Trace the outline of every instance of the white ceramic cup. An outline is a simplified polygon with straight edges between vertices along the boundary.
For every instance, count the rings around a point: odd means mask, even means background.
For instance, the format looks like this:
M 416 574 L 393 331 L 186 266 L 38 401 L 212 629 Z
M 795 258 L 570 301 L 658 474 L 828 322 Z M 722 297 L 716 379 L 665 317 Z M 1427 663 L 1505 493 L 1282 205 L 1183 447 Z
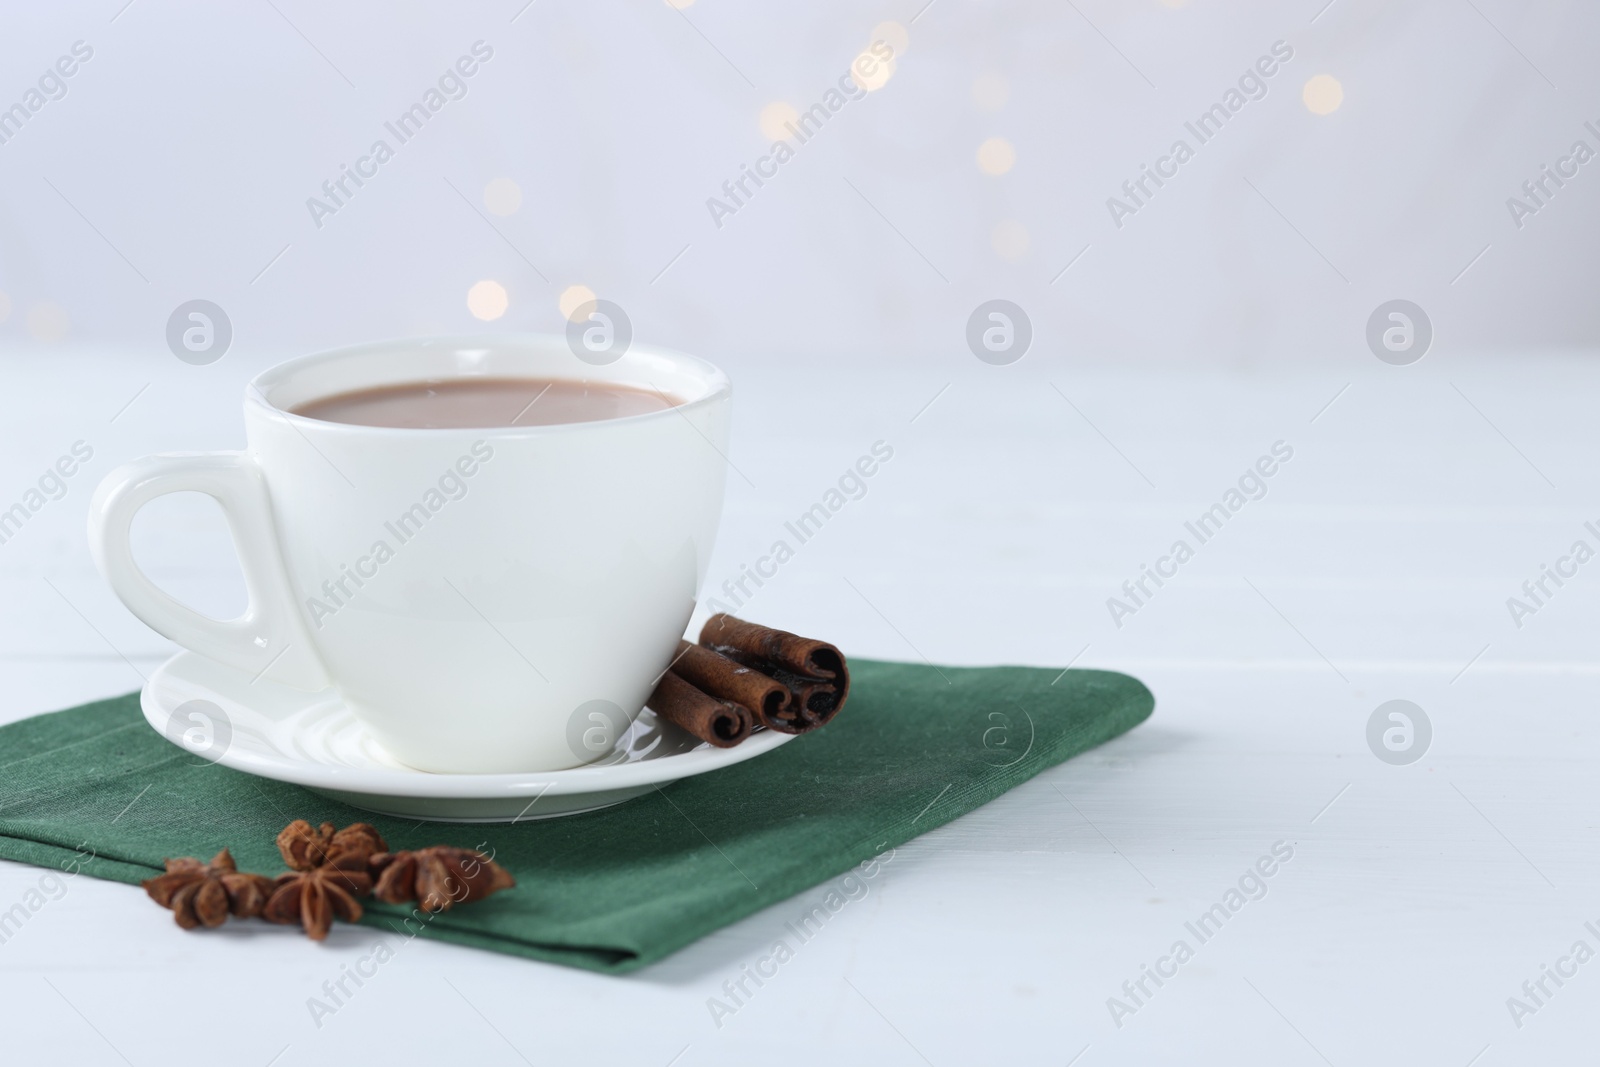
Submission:
M 582 764 L 600 754 L 594 731 L 615 731 L 602 709 L 619 707 L 629 720 L 639 713 L 689 621 L 722 510 L 731 389 L 724 373 L 695 357 L 637 346 L 604 367 L 580 363 L 560 337 L 437 338 L 376 343 L 296 359 L 262 373 L 245 390 L 246 451 L 155 455 L 119 467 L 98 486 L 88 528 L 95 559 L 118 596 L 137 617 L 179 645 L 242 671 L 313 691 L 332 686 L 388 752 L 408 766 L 433 772 L 480 773 L 557 770 Z M 307 401 L 366 387 L 471 376 L 582 379 L 655 389 L 682 402 L 669 410 L 593 422 L 483 429 L 398 429 L 326 422 L 288 413 Z M 225 621 L 209 618 L 171 598 L 144 575 L 129 552 L 133 515 L 153 497 L 198 490 L 222 505 L 242 564 L 250 602 L 241 617 Z

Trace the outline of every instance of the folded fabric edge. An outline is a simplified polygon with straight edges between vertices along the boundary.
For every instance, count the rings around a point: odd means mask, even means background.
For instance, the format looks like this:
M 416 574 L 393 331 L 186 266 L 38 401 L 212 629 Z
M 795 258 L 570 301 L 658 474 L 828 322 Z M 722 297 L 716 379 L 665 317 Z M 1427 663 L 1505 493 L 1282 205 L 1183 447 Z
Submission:
M 83 851 L 87 842 L 74 847 L 17 836 L 0 824 L 0 859 L 7 860 L 59 871 L 69 876 L 84 873 L 96 878 L 136 885 L 162 871 L 141 863 L 116 859 Z
M 358 926 L 383 930 L 408 939 L 419 937 L 607 974 L 624 974 L 641 966 L 638 953 L 605 946 L 572 946 L 530 941 L 467 929 L 435 925 L 426 913 L 387 908 L 383 905 L 366 902 L 366 911 Z

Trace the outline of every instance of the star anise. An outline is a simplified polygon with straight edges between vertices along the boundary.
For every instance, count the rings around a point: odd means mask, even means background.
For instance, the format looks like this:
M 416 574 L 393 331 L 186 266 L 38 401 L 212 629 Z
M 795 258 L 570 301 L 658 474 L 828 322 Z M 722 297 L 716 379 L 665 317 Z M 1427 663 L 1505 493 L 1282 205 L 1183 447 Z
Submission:
M 277 837 L 276 843 L 287 866 L 296 871 L 307 871 L 322 865 L 336 855 L 355 854 L 366 856 L 387 851 L 386 844 L 376 829 L 367 823 L 356 823 L 337 831 L 331 822 L 314 828 L 305 820 L 296 820 L 283 829 Z
M 334 918 L 347 922 L 357 922 L 362 916 L 363 910 L 357 898 L 372 892 L 373 880 L 367 869 L 368 855 L 358 850 L 335 855 L 311 869 L 287 872 L 278 877 L 260 916 L 270 922 L 301 926 L 312 940 L 326 939 Z
M 230 913 L 241 918 L 255 917 L 260 914 L 273 888 L 274 882 L 265 876 L 239 872 L 228 849 L 224 848 L 207 865 L 188 857 L 165 860 L 165 873 L 142 882 L 142 886 L 153 900 L 173 911 L 177 924 L 184 929 L 192 929 L 198 926 L 215 927 L 222 925 Z
M 374 895 L 383 902 L 396 904 L 417 900 L 425 912 L 446 911 L 455 904 L 479 900 L 516 884 L 511 874 L 489 857 L 478 851 L 448 846 L 435 846 L 418 850 L 376 854 L 370 858 L 370 869 L 378 877 Z

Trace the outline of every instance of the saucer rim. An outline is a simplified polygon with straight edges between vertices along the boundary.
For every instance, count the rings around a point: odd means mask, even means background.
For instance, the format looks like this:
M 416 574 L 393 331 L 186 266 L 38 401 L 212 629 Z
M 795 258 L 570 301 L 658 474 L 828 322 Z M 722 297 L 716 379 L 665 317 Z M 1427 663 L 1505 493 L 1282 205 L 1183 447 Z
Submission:
M 436 799 L 501 799 L 575 795 L 667 783 L 744 762 L 773 750 L 798 736 L 764 729 L 737 746 L 724 749 L 704 744 L 687 752 L 607 766 L 582 766 L 565 770 L 485 773 L 436 773 L 416 769 L 343 767 L 281 756 L 275 757 L 232 748 L 210 762 L 273 780 L 285 781 L 312 789 L 334 789 L 352 793 Z M 189 754 L 195 754 L 170 738 L 165 729 L 173 709 L 161 706 L 156 690 L 174 686 L 186 662 L 207 662 L 230 672 L 248 684 L 247 675 L 188 650 L 180 650 L 152 672 L 140 692 L 140 708 L 147 723 L 168 743 Z M 343 703 L 332 689 L 305 692 L 305 704 L 332 700 Z M 214 688 L 187 677 L 180 688 L 215 693 Z M 230 702 L 244 703 L 229 695 Z

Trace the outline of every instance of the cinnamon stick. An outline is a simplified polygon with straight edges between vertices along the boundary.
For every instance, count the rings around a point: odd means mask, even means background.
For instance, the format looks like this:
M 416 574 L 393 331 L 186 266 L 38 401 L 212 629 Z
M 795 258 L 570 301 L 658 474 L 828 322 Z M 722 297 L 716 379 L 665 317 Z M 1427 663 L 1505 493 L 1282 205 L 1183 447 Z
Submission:
M 785 685 L 760 671 L 744 665 L 710 648 L 681 640 L 671 669 L 709 695 L 734 702 L 751 710 L 757 722 L 768 728 L 788 733 L 801 732 L 807 727 L 792 704 L 791 693 Z
M 845 658 L 834 645 L 745 621 L 726 614 L 716 614 L 707 621 L 700 634 L 700 644 L 741 665 L 763 673 L 783 685 L 790 695 L 783 711 L 774 716 L 775 728 L 796 734 L 825 725 L 842 708 L 848 695 L 849 677 Z
M 733 747 L 748 737 L 754 726 L 754 716 L 748 708 L 732 701 L 711 696 L 671 669 L 661 679 L 647 704 L 660 717 L 680 727 L 699 739 L 718 747 Z

